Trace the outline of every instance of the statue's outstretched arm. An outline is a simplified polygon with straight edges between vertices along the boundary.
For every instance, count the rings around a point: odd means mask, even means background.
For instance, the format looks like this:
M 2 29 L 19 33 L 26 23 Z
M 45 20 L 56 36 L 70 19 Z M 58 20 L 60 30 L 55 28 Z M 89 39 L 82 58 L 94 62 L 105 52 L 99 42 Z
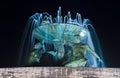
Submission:
M 86 49 L 94 56 L 98 59 L 99 62 L 103 62 L 102 61 L 96 52 L 91 49 L 88 45 L 86 45 Z

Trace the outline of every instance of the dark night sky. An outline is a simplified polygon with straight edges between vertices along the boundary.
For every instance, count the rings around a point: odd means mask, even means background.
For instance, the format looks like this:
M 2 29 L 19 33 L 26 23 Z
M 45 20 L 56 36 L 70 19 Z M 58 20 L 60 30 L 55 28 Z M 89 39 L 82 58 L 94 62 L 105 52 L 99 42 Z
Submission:
M 16 61 L 19 48 L 20 42 L 25 25 L 28 18 L 32 15 L 37 12 L 39 13 L 43 12 L 47 12 L 53 16 L 55 17 L 59 6 L 61 6 L 62 10 L 62 15 L 68 14 L 67 13 L 67 11 L 71 11 L 72 15 L 73 19 L 78 11 L 80 14 L 81 12 L 82 18 L 90 18 L 98 35 L 100 41 L 104 56 L 105 62 L 107 67 L 120 67 L 120 60 L 119 62 L 120 56 L 120 45 L 119 47 L 120 39 L 120 33 L 119 35 L 120 29 L 119 30 L 120 23 L 120 6 L 118 2 L 115 2 L 115 0 L 23 0 L 25 1 L 19 0 L 21 1 L 15 0 L 17 1 L 8 1 L 0 2 L 1 6 L 0 4 L 0 67 L 9 67 L 14 66 L 15 62 Z

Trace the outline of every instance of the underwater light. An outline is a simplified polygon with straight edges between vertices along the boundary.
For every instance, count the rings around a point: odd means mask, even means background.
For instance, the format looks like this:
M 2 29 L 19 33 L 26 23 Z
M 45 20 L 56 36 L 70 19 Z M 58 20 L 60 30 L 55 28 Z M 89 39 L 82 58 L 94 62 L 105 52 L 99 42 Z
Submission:
M 86 36 L 87 32 L 85 30 L 81 30 L 80 35 L 82 37 Z

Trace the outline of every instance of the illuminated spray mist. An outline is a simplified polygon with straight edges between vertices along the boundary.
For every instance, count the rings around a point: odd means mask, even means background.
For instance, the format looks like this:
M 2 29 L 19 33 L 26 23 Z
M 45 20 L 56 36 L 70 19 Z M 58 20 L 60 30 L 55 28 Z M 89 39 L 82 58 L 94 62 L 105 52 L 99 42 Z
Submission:
M 61 51 L 62 53 L 60 56 L 58 52 L 56 52 L 56 53 L 52 51 L 48 52 L 48 53 L 53 55 L 56 59 L 57 60 L 64 57 L 65 51 L 64 45 L 68 43 L 66 42 L 71 42 L 71 43 L 75 40 L 73 39 L 69 38 L 74 36 L 71 34 L 76 33 L 78 33 L 80 36 L 80 42 L 83 44 L 85 44 L 89 45 L 91 49 L 95 51 L 99 56 L 102 59 L 103 63 L 99 64 L 98 65 L 98 60 L 92 55 L 87 51 L 86 56 L 88 60 L 85 66 L 90 67 L 104 67 L 105 65 L 104 66 L 104 61 L 100 45 L 97 35 L 94 28 L 91 24 L 89 19 L 86 19 L 82 20 L 81 16 L 78 12 L 76 15 L 76 18 L 74 19 L 71 18 L 71 14 L 69 11 L 67 15 L 63 17 L 61 14 L 61 7 L 59 7 L 59 10 L 57 12 L 57 16 L 58 17 L 54 18 L 49 14 L 47 12 L 41 13 L 36 13 L 29 18 L 26 25 L 25 30 L 24 30 L 21 44 L 20 48 L 19 57 L 17 61 L 19 63 L 16 65 L 20 66 L 24 66 L 27 65 L 29 58 L 29 57 L 31 53 L 34 49 L 35 48 L 42 48 L 42 54 L 44 54 L 47 50 L 48 49 L 52 50 L 53 49 L 50 45 L 49 47 L 48 44 L 52 44 L 53 44 L 56 51 Z M 69 33 L 67 32 L 72 33 L 70 34 L 69 35 L 71 36 L 65 35 Z M 46 43 L 47 44 L 47 49 L 46 47 L 44 43 Z M 77 42 L 75 43 L 79 42 L 79 40 L 74 41 Z M 37 38 L 37 43 L 36 41 Z M 61 48 L 60 50 L 58 49 Z M 58 45 L 59 43 L 59 47 Z M 48 59 L 49 61 L 49 58 Z

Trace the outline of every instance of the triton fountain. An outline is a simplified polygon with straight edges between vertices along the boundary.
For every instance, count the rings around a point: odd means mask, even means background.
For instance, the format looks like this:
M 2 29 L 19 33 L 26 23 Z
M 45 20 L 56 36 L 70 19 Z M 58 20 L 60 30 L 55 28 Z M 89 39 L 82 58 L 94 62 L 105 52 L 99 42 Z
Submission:
M 18 61 L 18 66 L 41 66 L 57 66 L 76 67 L 104 67 L 104 61 L 100 45 L 99 40 L 97 36 L 96 32 L 89 19 L 84 19 L 82 20 L 81 16 L 78 12 L 76 15 L 76 18 L 74 19 L 71 18 L 71 14 L 69 11 L 67 15 L 63 17 L 61 14 L 61 7 L 59 7 L 59 9 L 57 12 L 57 17 L 53 18 L 51 15 L 46 12 L 40 13 L 36 13 L 29 18 L 26 25 L 25 29 L 23 33 L 23 36 L 20 48 L 19 57 L 17 61 Z

